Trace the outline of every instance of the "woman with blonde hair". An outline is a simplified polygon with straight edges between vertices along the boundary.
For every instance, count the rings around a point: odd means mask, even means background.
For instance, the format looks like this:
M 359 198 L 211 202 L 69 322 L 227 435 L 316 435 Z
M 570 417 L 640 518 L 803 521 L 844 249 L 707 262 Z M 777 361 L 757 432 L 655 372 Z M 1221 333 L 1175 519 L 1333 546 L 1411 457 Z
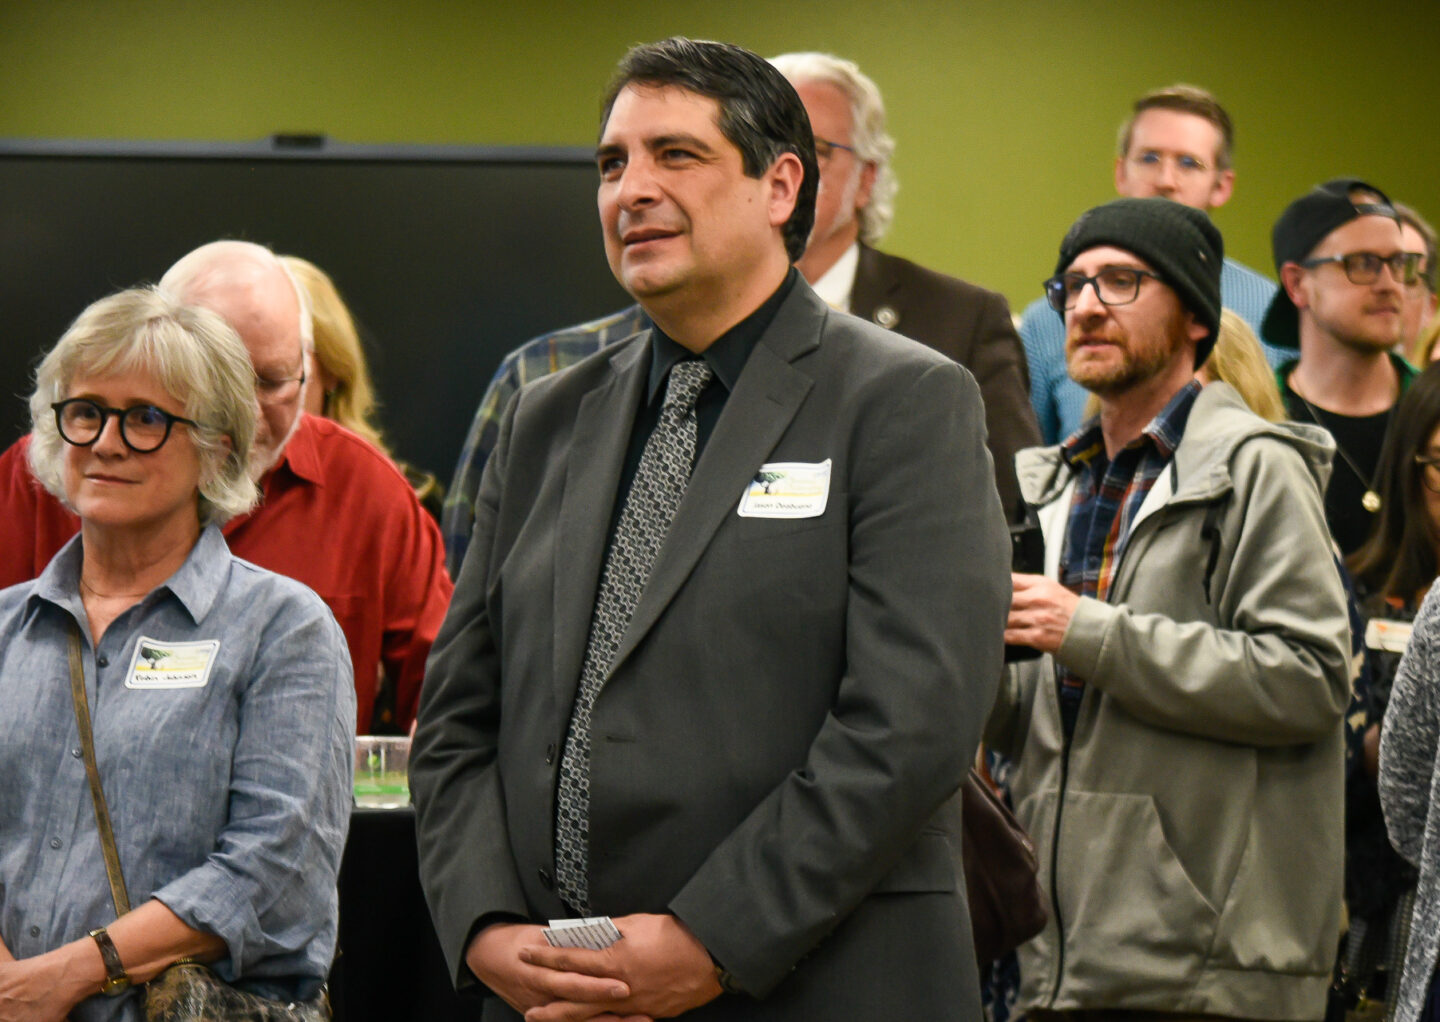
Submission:
M 240 337 L 214 312 L 182 305 L 158 289 L 136 289 L 102 299 L 85 310 L 42 361 L 30 405 L 33 439 L 27 454 L 36 479 L 80 517 L 80 529 L 36 579 L 0 591 L 0 969 L 0 1021 L 139 1022 L 142 985 L 165 972 L 171 994 L 191 983 L 219 984 L 210 973 L 168 968 L 182 959 L 213 963 L 220 980 L 266 1000 L 253 1004 L 313 1020 L 328 1016 L 321 990 L 333 957 L 338 928 L 336 881 L 350 813 L 356 697 L 345 637 L 325 604 L 309 588 L 232 556 L 219 526 L 252 508 L 260 495 L 249 473 L 258 411 L 254 370 Z
M 390 450 L 376 420 L 377 400 L 354 319 L 331 278 L 320 268 L 299 256 L 281 255 L 280 260 L 308 297 L 313 323 L 315 384 L 306 389 L 304 411 L 333 420 L 366 440 L 392 460 L 409 481 L 420 502 L 439 520 L 444 489 L 435 477 L 396 458 Z
M 1223 308 L 1216 344 L 1209 357 L 1196 373 L 1203 385 L 1219 380 L 1231 384 L 1254 413 L 1271 422 L 1284 421 L 1287 417 L 1274 374 L 1267 361 L 1259 339 L 1249 324 L 1234 311 Z
M 1436 360 L 1436 346 L 1440 341 L 1440 312 L 1437 312 L 1427 323 L 1420 332 L 1414 344 L 1411 361 L 1418 368 L 1423 369 Z

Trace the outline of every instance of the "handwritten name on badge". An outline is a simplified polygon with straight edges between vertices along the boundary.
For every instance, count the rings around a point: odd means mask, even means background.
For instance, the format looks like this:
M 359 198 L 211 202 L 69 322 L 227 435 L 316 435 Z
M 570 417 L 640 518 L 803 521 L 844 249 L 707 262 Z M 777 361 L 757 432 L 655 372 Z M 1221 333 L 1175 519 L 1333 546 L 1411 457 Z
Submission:
M 146 690 L 161 690 L 205 687 L 220 644 L 218 640 L 209 640 L 185 642 L 168 642 L 141 636 L 137 642 L 125 682 L 126 688 Z
M 818 517 L 824 513 L 827 504 L 831 473 L 831 458 L 819 463 L 786 462 L 763 464 L 743 493 L 737 510 L 740 517 L 787 519 Z

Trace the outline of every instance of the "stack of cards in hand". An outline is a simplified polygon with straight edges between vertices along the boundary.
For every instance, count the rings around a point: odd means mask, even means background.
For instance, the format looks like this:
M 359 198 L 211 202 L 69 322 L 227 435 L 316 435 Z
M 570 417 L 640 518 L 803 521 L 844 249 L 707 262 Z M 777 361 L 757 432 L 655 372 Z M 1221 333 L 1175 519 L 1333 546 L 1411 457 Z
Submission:
M 550 920 L 549 927 L 541 932 L 547 941 L 553 947 L 582 948 L 602 950 L 616 942 L 622 936 L 609 916 L 601 917 Z

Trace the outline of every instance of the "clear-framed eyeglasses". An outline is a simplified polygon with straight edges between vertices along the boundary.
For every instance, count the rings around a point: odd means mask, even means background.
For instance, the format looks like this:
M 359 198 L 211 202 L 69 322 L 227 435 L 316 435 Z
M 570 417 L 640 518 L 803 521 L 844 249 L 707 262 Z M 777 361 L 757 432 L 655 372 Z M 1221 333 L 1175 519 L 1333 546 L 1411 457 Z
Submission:
M 1127 162 L 1144 174 L 1155 174 L 1160 172 L 1166 164 L 1172 166 L 1176 173 L 1183 175 L 1197 175 L 1207 173 L 1212 169 L 1210 165 L 1195 155 L 1181 152 L 1166 152 L 1147 148 L 1127 157 Z

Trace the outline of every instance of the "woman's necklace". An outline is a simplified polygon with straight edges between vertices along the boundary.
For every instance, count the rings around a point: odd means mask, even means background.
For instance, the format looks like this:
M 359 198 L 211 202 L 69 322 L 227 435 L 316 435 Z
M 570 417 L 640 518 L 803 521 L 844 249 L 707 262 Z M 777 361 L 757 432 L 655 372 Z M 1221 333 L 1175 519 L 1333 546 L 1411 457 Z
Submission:
M 133 599 L 142 597 L 148 594 L 149 590 L 136 593 L 122 593 L 108 594 L 100 592 L 88 583 L 82 575 L 80 579 L 80 583 L 81 587 L 97 597 L 104 599 Z
M 1379 511 L 1382 505 L 1382 500 L 1376 489 L 1381 466 L 1377 464 L 1374 472 L 1368 480 L 1355 461 L 1335 437 L 1334 432 L 1322 421 L 1318 412 L 1311 404 L 1294 386 L 1292 381 L 1290 389 L 1302 403 L 1315 424 L 1329 432 L 1339 454 L 1358 479 L 1366 488 L 1361 500 L 1362 507 L 1368 512 L 1373 514 Z M 1394 406 L 1386 414 L 1386 430 L 1387 434 Z

